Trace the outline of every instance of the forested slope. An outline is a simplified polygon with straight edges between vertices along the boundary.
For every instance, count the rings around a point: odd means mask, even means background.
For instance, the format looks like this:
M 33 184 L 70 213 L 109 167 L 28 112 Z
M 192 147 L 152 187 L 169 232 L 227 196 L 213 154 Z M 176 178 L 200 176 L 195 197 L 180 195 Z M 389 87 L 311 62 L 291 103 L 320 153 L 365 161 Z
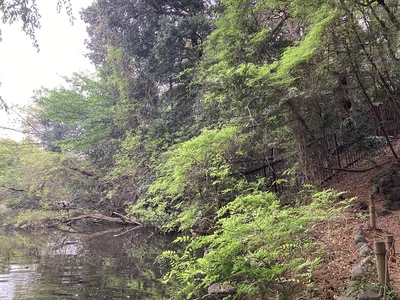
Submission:
M 30 137 L 20 143 L 1 140 L 0 195 L 9 208 L 56 209 L 60 204 L 110 215 L 116 212 L 166 230 L 193 234 L 178 240 L 189 245 L 183 254 L 165 253 L 174 268 L 169 275 L 170 280 L 180 283 L 182 297 L 201 295 L 203 288 L 212 283 L 225 281 L 236 285 L 240 295 L 265 296 L 275 285 L 309 276 L 318 260 L 305 262 L 302 253 L 310 243 L 305 227 L 318 220 L 336 216 L 337 193 L 330 191 L 317 191 L 304 184 L 316 184 L 384 146 L 388 146 L 394 159 L 399 157 L 390 144 L 399 131 L 399 38 L 400 18 L 397 1 L 358 1 L 354 0 L 320 1 L 176 0 L 116 1 L 98 0 L 82 11 L 81 16 L 87 24 L 89 57 L 97 68 L 97 74 L 78 74 L 66 79 L 65 86 L 50 90 L 44 88 L 36 92 L 33 106 L 25 108 L 28 113 L 24 127 Z M 204 258 L 196 257 L 200 250 L 205 251 Z M 298 236 L 295 242 L 289 236 Z

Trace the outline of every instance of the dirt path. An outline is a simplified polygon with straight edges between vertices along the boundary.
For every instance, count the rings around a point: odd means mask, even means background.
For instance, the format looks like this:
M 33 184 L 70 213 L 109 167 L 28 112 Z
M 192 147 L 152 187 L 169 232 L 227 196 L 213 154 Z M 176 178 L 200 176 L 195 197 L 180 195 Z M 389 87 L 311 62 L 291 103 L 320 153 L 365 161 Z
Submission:
M 377 225 L 378 229 L 374 231 L 369 228 L 369 210 L 362 203 L 369 204 L 369 194 L 373 185 L 370 179 L 376 174 L 381 171 L 380 167 L 367 172 L 361 173 L 343 173 L 337 178 L 329 182 L 324 184 L 324 188 L 333 188 L 340 191 L 347 191 L 346 197 L 357 197 L 355 205 L 344 213 L 342 219 L 335 222 L 327 223 L 314 229 L 313 236 L 329 249 L 330 256 L 323 257 L 323 261 L 315 271 L 313 278 L 314 284 L 321 299 L 334 299 L 334 297 L 340 295 L 346 287 L 349 281 L 352 268 L 359 263 L 358 252 L 353 244 L 353 228 L 360 226 L 365 230 L 367 241 L 372 247 L 374 241 L 385 241 L 385 236 L 389 234 L 394 235 L 397 261 L 389 263 L 389 271 L 390 283 L 396 294 L 395 300 L 400 298 L 400 210 L 393 210 L 389 211 L 383 207 L 383 199 L 378 195 L 376 199 Z M 382 155 L 373 159 L 378 162 L 390 159 L 389 155 Z M 361 168 L 365 167 L 365 163 L 361 163 L 357 168 Z

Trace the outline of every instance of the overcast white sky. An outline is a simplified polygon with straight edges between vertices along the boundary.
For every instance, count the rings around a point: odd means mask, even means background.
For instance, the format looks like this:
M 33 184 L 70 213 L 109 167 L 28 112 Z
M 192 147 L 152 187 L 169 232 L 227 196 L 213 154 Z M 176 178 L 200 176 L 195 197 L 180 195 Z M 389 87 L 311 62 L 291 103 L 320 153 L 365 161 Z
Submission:
M 29 103 L 35 89 L 42 87 L 53 88 L 60 85 L 64 82 L 61 76 L 70 76 L 73 72 L 86 71 L 94 71 L 94 68 L 84 56 L 86 52 L 84 41 L 87 37 L 86 26 L 80 19 L 79 12 L 81 8 L 89 6 L 94 0 L 71 0 L 76 20 L 72 26 L 64 9 L 59 15 L 56 10 L 56 0 L 36 0 L 42 17 L 41 22 L 42 28 L 37 31 L 37 38 L 39 43 L 40 53 L 33 47 L 31 39 L 21 31 L 21 24 L 15 23 L 11 25 L 5 24 L 0 24 L 2 32 L 2 42 L 0 42 L 0 95 L 8 105 L 23 105 Z M 10 121 L 16 116 L 9 116 L 0 110 L 0 125 L 11 126 Z M 0 129 L 0 136 L 5 136 L 16 138 L 16 132 Z

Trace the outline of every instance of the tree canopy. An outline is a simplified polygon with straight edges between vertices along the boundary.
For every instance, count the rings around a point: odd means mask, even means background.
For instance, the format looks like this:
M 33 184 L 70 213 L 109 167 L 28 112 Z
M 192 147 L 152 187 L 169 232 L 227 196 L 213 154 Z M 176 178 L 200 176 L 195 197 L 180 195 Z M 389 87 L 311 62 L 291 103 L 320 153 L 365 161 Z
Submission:
M 6 0 L 0 2 L 0 11 L 1 15 L 2 23 L 7 23 L 12 24 L 20 21 L 22 27 L 22 31 L 26 33 L 31 39 L 34 47 L 39 49 L 39 45 L 36 36 L 36 30 L 40 29 L 41 25 L 40 20 L 40 12 L 36 3 L 36 0 Z M 71 5 L 70 0 L 57 0 L 55 4 L 57 10 L 59 13 L 64 5 L 71 22 L 74 20 L 74 16 L 72 14 L 72 9 Z M 1 28 L 0 30 L 0 38 L 1 36 Z

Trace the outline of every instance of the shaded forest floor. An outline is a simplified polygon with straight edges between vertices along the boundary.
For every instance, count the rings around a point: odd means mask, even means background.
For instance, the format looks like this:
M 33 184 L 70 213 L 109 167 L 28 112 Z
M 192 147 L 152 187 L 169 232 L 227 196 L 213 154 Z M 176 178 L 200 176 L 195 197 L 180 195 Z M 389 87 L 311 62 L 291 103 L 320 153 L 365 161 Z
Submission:
M 376 198 L 377 231 L 371 230 L 369 224 L 369 213 L 368 208 L 365 204 L 369 204 L 369 195 L 373 186 L 371 178 L 378 174 L 386 165 L 364 172 L 342 172 L 334 179 L 324 184 L 324 188 L 333 188 L 340 191 L 346 191 L 345 198 L 356 197 L 351 207 L 344 212 L 341 219 L 334 222 L 327 222 L 312 229 L 312 233 L 315 239 L 321 242 L 327 250 L 327 254 L 323 258 L 322 262 L 316 269 L 313 276 L 313 299 L 332 299 L 343 294 L 350 280 L 351 271 L 361 260 L 358 255 L 359 251 L 353 244 L 354 237 L 353 230 L 356 226 L 364 229 L 367 240 L 372 249 L 374 241 L 385 241 L 386 235 L 390 234 L 394 236 L 397 262 L 389 262 L 389 272 L 390 284 L 396 296 L 388 299 L 400 299 L 400 210 L 388 210 L 384 205 L 384 199 L 378 194 Z M 372 159 L 377 163 L 393 160 L 388 150 Z M 367 167 L 371 160 L 366 160 L 358 164 L 354 169 L 362 169 Z M 379 279 L 372 278 L 377 284 Z M 398 152 L 400 142 L 396 146 Z

